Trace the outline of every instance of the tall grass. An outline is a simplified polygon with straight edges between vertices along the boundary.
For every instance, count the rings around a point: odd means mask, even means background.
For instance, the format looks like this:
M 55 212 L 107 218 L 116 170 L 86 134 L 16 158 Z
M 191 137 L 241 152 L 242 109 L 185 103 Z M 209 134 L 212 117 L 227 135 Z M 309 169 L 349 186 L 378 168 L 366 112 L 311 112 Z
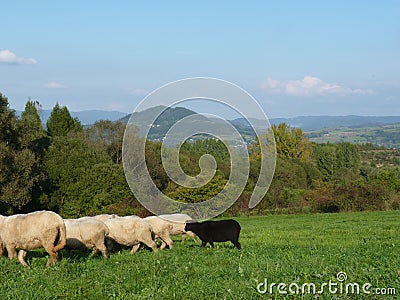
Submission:
M 229 243 L 216 244 L 215 248 L 202 248 L 191 240 L 183 244 L 175 238 L 175 249 L 160 251 L 157 255 L 144 248 L 132 256 L 127 249 L 111 254 L 109 260 L 99 257 L 87 257 L 87 253 L 74 252 L 70 254 L 62 250 L 60 263 L 50 268 L 45 266 L 47 258 L 43 251 L 34 251 L 29 253 L 28 260 L 32 269 L 23 268 L 17 260 L 10 261 L 4 257 L 0 259 L 0 299 L 271 299 L 315 299 L 311 294 L 280 295 L 275 288 L 272 293 L 259 294 L 256 287 L 267 279 L 268 283 L 295 283 L 299 285 L 312 282 L 318 286 L 329 281 L 339 283 L 335 275 L 341 271 L 347 274 L 347 282 L 368 283 L 372 285 L 371 292 L 375 287 L 385 288 L 392 287 L 396 289 L 397 295 L 386 296 L 343 294 L 330 294 L 327 289 L 318 299 L 391 299 L 400 298 L 400 212 L 367 212 L 362 213 L 297 215 L 288 215 L 236 218 L 242 226 L 240 241 L 243 248 L 240 252 Z

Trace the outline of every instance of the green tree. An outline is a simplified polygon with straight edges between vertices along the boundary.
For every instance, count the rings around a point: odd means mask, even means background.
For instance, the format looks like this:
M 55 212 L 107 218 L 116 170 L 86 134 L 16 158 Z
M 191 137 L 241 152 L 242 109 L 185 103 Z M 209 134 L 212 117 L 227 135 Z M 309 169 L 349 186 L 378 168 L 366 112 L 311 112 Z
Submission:
M 31 202 L 33 189 L 39 180 L 42 173 L 38 169 L 38 161 L 34 154 L 28 149 L 23 149 L 19 151 L 14 150 L 3 142 L 0 142 L 0 201 L 10 206 L 14 212 L 19 210 L 24 206 Z
M 307 181 L 307 173 L 303 166 L 296 160 L 293 159 L 281 158 L 279 156 L 276 162 L 276 167 L 273 180 L 267 193 L 262 201 L 257 208 L 259 211 L 270 210 L 277 210 L 288 207 L 288 197 L 284 194 L 286 190 L 299 189 L 307 189 L 308 182 Z
M 319 169 L 324 176 L 325 180 L 329 180 L 333 179 L 338 180 L 351 180 L 359 176 L 361 164 L 361 159 L 358 146 L 345 142 L 346 143 L 334 144 L 314 144 L 313 156 Z
M 180 186 L 174 191 L 169 193 L 168 196 L 177 201 L 188 203 L 196 203 L 203 202 L 212 198 L 221 192 L 227 182 L 227 180 L 223 178 L 220 174 L 216 174 L 206 185 L 196 188 L 189 188 Z
M 125 128 L 125 124 L 118 122 L 114 122 L 106 120 L 101 120 L 96 122 L 91 126 L 88 129 L 84 130 L 84 134 L 88 142 L 108 153 L 115 163 L 122 164 L 122 146 Z
M 41 203 L 49 208 L 57 210 L 61 208 L 65 201 L 65 195 L 70 185 L 76 183 L 90 168 L 99 163 L 107 163 L 111 162 L 110 157 L 104 152 L 92 146 L 90 146 L 84 141 L 78 138 L 60 137 L 56 137 L 48 149 L 44 157 L 44 167 L 48 175 L 52 187 L 48 192 L 50 197 L 41 199 L 46 203 Z
M 357 145 L 348 143 L 349 142 L 345 142 L 337 144 L 337 149 L 336 153 L 337 157 L 337 167 L 340 168 L 346 168 L 350 169 L 359 170 L 359 169 L 361 165 L 361 159 L 359 147 Z
M 385 169 L 380 169 L 377 174 L 376 174 L 370 178 L 369 178 L 368 182 L 387 187 L 388 189 L 393 191 L 398 192 L 400 191 L 400 176 L 399 169 L 393 168 L 383 168 Z
M 132 198 L 132 194 L 126 181 L 122 166 L 111 162 L 106 163 L 100 163 L 93 166 L 82 173 L 78 180 L 65 188 L 64 201 L 60 211 L 64 217 L 77 217 L 87 215 L 95 214 L 102 210 L 104 207 Z
M 309 159 L 311 155 L 312 149 L 310 141 L 306 138 L 304 136 L 302 129 L 298 128 L 291 128 L 287 123 L 282 123 L 278 125 L 272 125 L 272 130 L 274 134 L 276 146 L 277 155 L 281 157 L 292 158 L 298 158 L 304 160 Z
M 20 118 L 17 123 L 17 126 L 19 134 L 19 147 L 23 149 L 29 149 L 35 157 L 34 162 L 36 163 L 33 167 L 37 179 L 31 189 L 31 195 L 32 201 L 26 206 L 25 210 L 36 210 L 40 208 L 40 197 L 42 197 L 45 191 L 44 191 L 47 185 L 47 178 L 43 166 L 42 161 L 44 154 L 50 143 L 50 139 L 43 127 L 38 111 L 41 107 L 39 102 L 29 99 L 26 104 L 25 109 L 22 113 Z
M 224 175 L 225 179 L 229 178 L 230 172 L 230 155 L 228 149 L 222 141 L 212 138 L 208 138 L 203 140 L 196 140 L 193 144 L 187 141 L 182 144 L 180 151 L 180 160 L 183 170 L 188 174 L 193 176 L 198 174 L 200 172 L 199 161 L 201 156 L 205 154 L 209 154 L 216 160 L 217 164 L 217 170 L 221 171 Z
M 4 142 L 7 145 L 9 145 L 15 149 L 18 143 L 18 134 L 17 130 L 16 125 L 17 120 L 15 115 L 15 111 L 9 108 L 8 99 L 0 93 L 0 141 Z
M 318 144 L 314 144 L 313 156 L 320 171 L 325 179 L 328 179 L 333 177 L 337 168 L 337 149 L 335 145 L 331 144 L 323 144 L 325 145 Z
M 44 129 L 40 118 L 38 112 L 37 108 L 40 104 L 36 101 L 33 101 L 29 99 L 25 106 L 25 110 L 21 113 L 21 118 L 18 122 L 18 131 L 20 132 L 19 141 L 21 148 L 28 148 L 36 152 L 42 152 L 40 148 L 44 147 L 48 144 L 46 131 Z
M 82 126 L 80 122 L 77 118 L 72 118 L 66 106 L 60 107 L 58 102 L 54 107 L 46 124 L 47 126 L 47 130 L 50 136 L 65 136 L 71 132 L 77 132 L 82 131 Z
M 161 153 L 161 148 L 162 144 L 159 142 L 146 141 L 146 148 L 145 157 L 147 168 L 152 179 L 157 188 L 164 191 L 168 185 L 169 179 L 168 175 L 166 173 L 162 164 Z
M 34 189 L 42 175 L 38 167 L 39 163 L 34 153 L 30 150 L 24 147 L 25 145 L 19 143 L 24 133 L 19 130 L 18 121 L 13 110 L 9 109 L 8 99 L 0 93 L 0 200 L 3 204 L 0 207 L 8 207 L 9 212 L 19 211 L 25 206 L 32 201 L 32 195 Z

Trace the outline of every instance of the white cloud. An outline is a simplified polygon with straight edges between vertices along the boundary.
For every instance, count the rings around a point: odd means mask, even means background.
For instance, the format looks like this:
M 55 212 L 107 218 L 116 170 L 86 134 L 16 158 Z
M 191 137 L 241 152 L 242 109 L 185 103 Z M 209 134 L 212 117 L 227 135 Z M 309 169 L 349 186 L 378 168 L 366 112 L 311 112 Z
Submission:
M 291 96 L 319 96 L 330 95 L 343 96 L 355 94 L 361 95 L 374 94 L 373 90 L 367 89 L 354 89 L 347 87 L 334 83 L 327 83 L 316 77 L 309 76 L 305 76 L 302 80 L 285 80 L 281 81 L 269 78 L 262 83 L 261 88 L 266 91 L 276 94 L 283 94 Z
M 138 96 L 146 96 L 149 92 L 148 90 L 142 89 L 128 89 L 128 93 L 129 95 Z
M 12 52 L 8 50 L 0 50 L 0 63 L 13 64 L 36 64 L 37 62 L 36 60 L 32 58 L 28 58 L 18 57 Z
M 66 88 L 66 86 L 60 83 L 52 81 L 52 82 L 45 83 L 43 86 L 46 88 L 55 89 Z

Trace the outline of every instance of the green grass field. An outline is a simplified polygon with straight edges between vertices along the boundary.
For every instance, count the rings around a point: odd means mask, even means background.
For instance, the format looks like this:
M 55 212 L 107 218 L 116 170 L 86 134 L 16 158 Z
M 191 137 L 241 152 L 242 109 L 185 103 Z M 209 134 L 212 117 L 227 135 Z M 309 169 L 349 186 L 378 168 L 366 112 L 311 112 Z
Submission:
M 68 254 L 62 251 L 60 263 L 52 267 L 46 267 L 47 255 L 40 251 L 29 252 L 28 260 L 32 269 L 23 268 L 17 260 L 9 261 L 6 257 L 0 258 L 0 299 L 186 299 L 316 299 L 309 293 L 290 295 L 288 287 L 292 282 L 292 290 L 295 290 L 295 284 L 301 287 L 303 283 L 314 283 L 318 291 L 323 283 L 331 282 L 339 284 L 335 274 L 344 271 L 347 275 L 346 283 L 371 284 L 371 295 L 359 294 L 329 293 L 328 286 L 317 299 L 395 299 L 400 297 L 400 212 L 375 212 L 332 214 L 286 215 L 235 218 L 242 226 L 240 241 L 243 249 L 239 251 L 229 243 L 219 243 L 214 249 L 201 247 L 190 240 L 186 244 L 182 244 L 176 239 L 175 248 L 155 254 L 145 248 L 131 256 L 127 250 L 111 254 L 109 260 L 98 257 L 89 258 L 81 253 Z M 288 295 L 279 294 L 275 285 L 272 295 L 268 291 L 264 294 L 257 292 L 257 285 L 265 281 L 265 277 L 268 283 L 285 283 Z M 372 294 L 376 287 L 386 288 L 386 293 L 394 291 L 387 288 L 396 288 L 396 295 L 377 296 Z

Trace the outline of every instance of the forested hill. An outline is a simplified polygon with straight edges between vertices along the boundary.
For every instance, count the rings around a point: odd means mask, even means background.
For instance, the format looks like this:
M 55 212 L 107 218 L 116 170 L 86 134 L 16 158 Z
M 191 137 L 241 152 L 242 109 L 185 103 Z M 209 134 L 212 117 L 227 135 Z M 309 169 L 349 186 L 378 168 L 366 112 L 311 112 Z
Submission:
M 154 115 L 158 114 L 162 112 L 160 116 L 154 123 L 158 125 L 171 125 L 183 118 L 190 115 L 196 114 L 197 113 L 186 108 L 181 107 L 171 108 L 160 105 L 155 107 L 150 108 L 143 111 L 133 113 L 134 118 L 138 125 L 150 125 L 148 123 Z M 123 123 L 127 123 L 133 114 L 129 114 L 119 120 Z
M 181 107 L 172 108 L 160 105 L 155 107 L 150 108 L 143 111 L 133 113 L 133 119 L 135 124 L 140 127 L 144 127 L 151 126 L 149 133 L 147 137 L 151 140 L 161 140 L 166 134 L 171 127 L 178 121 L 188 116 L 198 114 L 191 110 Z M 128 123 L 132 115 L 132 113 L 118 120 L 124 124 Z M 161 114 L 156 120 L 152 121 L 156 115 Z M 202 119 L 201 115 L 198 116 Z

